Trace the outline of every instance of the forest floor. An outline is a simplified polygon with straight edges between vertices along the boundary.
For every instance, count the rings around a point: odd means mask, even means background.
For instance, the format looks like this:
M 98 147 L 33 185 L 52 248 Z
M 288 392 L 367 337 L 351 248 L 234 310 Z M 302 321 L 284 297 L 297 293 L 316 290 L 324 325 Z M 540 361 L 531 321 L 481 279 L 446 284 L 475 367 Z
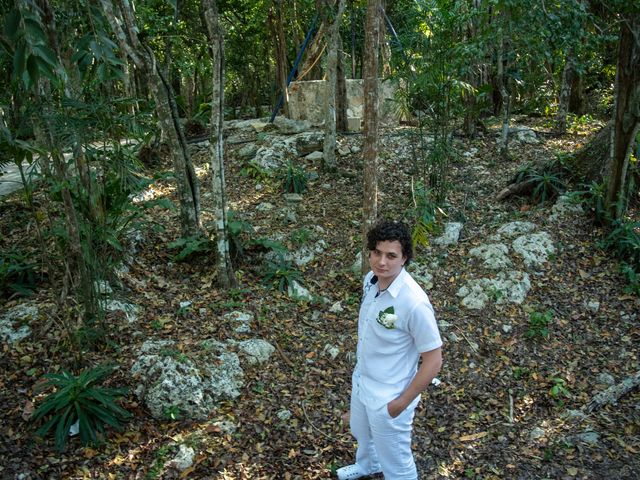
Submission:
M 300 303 L 263 283 L 264 268 L 250 250 L 238 268 L 240 287 L 228 293 L 215 287 L 214 261 L 203 257 L 188 262 L 175 262 L 166 244 L 179 238 L 177 214 L 158 209 L 148 213 L 166 229 L 147 232 L 124 284 L 126 299 L 142 309 L 138 322 L 130 325 L 122 315 L 110 315 L 109 347 L 83 355 L 86 366 L 109 360 L 121 365 L 111 383 L 135 388 L 129 370 L 145 339 L 173 338 L 186 353 L 202 338 L 245 339 L 248 334 L 237 334 L 221 317 L 236 309 L 255 313 L 252 330 L 277 348 L 268 364 L 245 368 L 246 387 L 235 401 L 222 404 L 206 422 L 154 421 L 132 392 L 122 404 L 135 415 L 122 432 L 111 432 L 105 444 L 83 448 L 75 438 L 63 454 L 56 452 L 51 439 L 39 440 L 27 420 L 38 398 L 37 384 L 43 373 L 69 366 L 70 354 L 60 324 L 50 319 L 31 325 L 34 335 L 15 345 L 4 345 L 0 363 L 0 394 L 2 433 L 0 440 L 0 478 L 100 478 L 329 479 L 337 466 L 353 462 L 354 441 L 340 420 L 348 406 L 361 277 L 350 270 L 359 247 L 362 198 L 362 153 L 338 156 L 338 173 L 326 173 L 309 164 L 305 168 L 318 171 L 297 211 L 297 224 L 285 224 L 281 217 L 284 204 L 280 183 L 240 175 L 242 165 L 233 153 L 241 145 L 228 145 L 227 182 L 230 207 L 262 236 L 279 237 L 293 250 L 296 242 L 325 240 L 327 250 L 302 270 L 304 286 L 329 302 Z M 540 144 L 512 144 L 512 161 L 500 161 L 493 130 L 475 139 L 455 138 L 459 152 L 478 151 L 451 164 L 451 185 L 446 221 L 464 221 L 462 240 L 451 248 L 418 248 L 416 262 L 430 266 L 434 286 L 428 292 L 440 322 L 446 322 L 442 383 L 426 391 L 415 417 L 414 448 L 421 479 L 457 478 L 480 479 L 547 479 L 640 478 L 640 391 L 635 391 L 581 419 L 568 417 L 565 411 L 579 409 L 608 385 L 598 384 L 603 373 L 609 374 L 618 382 L 639 371 L 640 299 L 625 293 L 617 259 L 597 246 L 603 234 L 586 215 L 573 215 L 559 225 L 548 222 L 551 204 L 531 205 L 524 199 L 498 203 L 496 196 L 524 163 L 575 150 L 590 138 L 591 130 L 575 131 L 560 138 L 542 134 Z M 523 305 L 489 303 L 483 310 L 464 310 L 455 292 L 481 268 L 467 255 L 470 249 L 484 242 L 501 225 L 513 220 L 531 221 L 552 235 L 558 252 L 532 281 L 532 289 Z M 385 130 L 381 135 L 380 215 L 395 218 L 406 217 L 411 201 L 411 159 L 407 149 L 407 127 Z M 17 195 L 2 200 L 0 223 L 3 246 L 28 244 L 29 215 Z M 197 451 L 194 465 L 180 474 L 165 467 L 181 443 L 187 443 Z M 530 312 L 553 312 L 547 338 L 527 338 Z M 44 283 L 32 299 L 48 311 L 55 293 Z M 154 184 L 155 194 L 176 197 L 172 185 L 167 181 Z M 362 146 L 362 135 L 338 136 L 341 146 Z M 541 119 L 519 119 L 540 132 L 548 130 Z M 235 432 L 221 431 L 215 421 L 232 422 Z M 255 207 L 265 201 L 276 206 L 272 211 L 258 212 Z M 324 352 L 326 344 L 340 348 L 334 360 Z M 565 394 L 552 395 L 551 388 L 560 381 Z M 341 301 L 343 313 L 330 313 L 331 304 Z M 284 408 L 293 414 L 284 421 L 276 415 Z M 600 306 L 595 314 L 585 306 L 596 300 Z M 2 310 L 22 299 L 3 300 Z M 181 301 L 193 302 L 188 310 L 178 308 Z M 202 191 L 208 190 L 208 181 L 202 178 Z

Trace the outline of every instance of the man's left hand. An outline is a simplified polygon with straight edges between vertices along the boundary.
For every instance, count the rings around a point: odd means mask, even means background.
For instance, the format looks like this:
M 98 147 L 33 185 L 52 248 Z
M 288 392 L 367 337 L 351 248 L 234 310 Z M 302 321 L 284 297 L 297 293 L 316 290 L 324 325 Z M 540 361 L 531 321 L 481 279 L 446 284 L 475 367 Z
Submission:
M 395 399 L 388 403 L 386 407 L 388 412 L 391 417 L 391 418 L 395 418 L 402 413 L 406 407 L 402 403 L 399 399 Z

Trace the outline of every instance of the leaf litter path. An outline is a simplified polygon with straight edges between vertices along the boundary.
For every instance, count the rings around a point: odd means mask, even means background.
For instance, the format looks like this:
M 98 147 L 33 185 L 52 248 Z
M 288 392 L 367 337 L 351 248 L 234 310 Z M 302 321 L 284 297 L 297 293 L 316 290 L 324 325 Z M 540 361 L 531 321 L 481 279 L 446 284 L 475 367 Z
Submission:
M 279 238 L 294 250 L 293 238 L 326 241 L 326 251 L 303 269 L 304 284 L 327 303 L 300 304 L 263 285 L 259 257 L 251 250 L 239 268 L 241 288 L 229 293 L 215 289 L 213 263 L 201 258 L 190 263 L 174 263 L 165 245 L 179 236 L 175 214 L 167 219 L 165 232 L 147 232 L 138 257 L 124 281 L 128 300 L 142 307 L 139 322 L 130 325 L 122 316 L 109 317 L 114 348 L 85 355 L 86 366 L 113 359 L 122 367 L 112 382 L 135 387 L 127 373 L 144 339 L 175 338 L 186 354 L 203 338 L 242 339 L 222 317 L 233 309 L 253 312 L 252 336 L 260 336 L 277 347 L 269 364 L 245 370 L 246 386 L 236 402 L 220 405 L 207 423 L 153 421 L 132 394 L 124 405 L 136 415 L 123 432 L 112 434 L 104 445 L 85 449 L 72 442 L 67 452 L 56 454 L 50 441 L 36 441 L 24 420 L 36 395 L 36 378 L 69 360 L 59 328 L 53 320 L 35 328 L 33 340 L 3 350 L 0 388 L 6 434 L 1 441 L 0 475 L 7 478 L 132 478 L 309 479 L 331 478 L 331 469 L 353 460 L 353 442 L 339 418 L 348 405 L 361 278 L 349 271 L 360 244 L 361 180 L 362 157 L 359 153 L 339 157 L 338 174 L 318 172 L 297 212 L 297 224 L 285 224 L 282 217 L 284 203 L 278 183 L 239 175 L 242 166 L 230 145 L 227 177 L 231 207 L 257 230 L 259 236 Z M 575 136 L 517 148 L 517 162 L 500 162 L 492 135 L 473 140 L 455 140 L 461 152 L 477 149 L 477 153 L 451 165 L 452 192 L 447 215 L 466 224 L 461 243 L 448 249 L 418 250 L 417 261 L 428 266 L 434 278 L 429 293 L 443 328 L 445 365 L 439 376 L 443 383 L 427 391 L 416 414 L 414 444 L 421 478 L 528 479 L 551 478 L 638 478 L 640 474 L 640 394 L 636 391 L 582 419 L 565 417 L 565 411 L 580 408 L 607 385 L 598 384 L 605 373 L 620 381 L 638 370 L 638 299 L 624 294 L 616 262 L 596 247 L 599 233 L 586 218 L 574 217 L 557 227 L 548 225 L 549 206 L 496 203 L 495 196 L 519 167 L 530 160 L 550 157 L 557 150 L 571 150 L 586 137 Z M 523 305 L 489 303 L 482 311 L 462 309 L 455 292 L 469 279 L 487 274 L 469 261 L 468 250 L 481 243 L 501 225 L 512 220 L 530 221 L 552 233 L 559 253 L 532 280 L 532 289 Z M 380 214 L 396 218 L 406 216 L 411 190 L 411 139 L 404 128 L 385 132 L 381 139 Z M 547 340 L 526 339 L 530 311 L 554 312 Z M 181 474 L 166 466 L 183 442 L 196 450 L 195 464 Z M 2 218 L 3 233 L 12 219 L 21 214 L 18 203 L 8 205 Z M 561 379 L 568 396 L 560 402 L 549 393 L 555 379 Z M 360 135 L 338 138 L 342 147 L 362 145 Z M 174 195 L 171 184 L 158 184 L 156 194 Z M 255 208 L 266 201 L 276 208 L 262 213 Z M 584 305 L 597 300 L 601 308 L 594 314 Z M 326 353 L 327 344 L 340 349 L 335 359 Z M 43 287 L 37 297 L 45 303 L 50 293 Z M 339 301 L 344 311 L 332 314 L 331 306 Z M 181 301 L 193 302 L 187 311 L 178 307 Z M 155 211 L 156 220 L 168 217 L 165 211 Z

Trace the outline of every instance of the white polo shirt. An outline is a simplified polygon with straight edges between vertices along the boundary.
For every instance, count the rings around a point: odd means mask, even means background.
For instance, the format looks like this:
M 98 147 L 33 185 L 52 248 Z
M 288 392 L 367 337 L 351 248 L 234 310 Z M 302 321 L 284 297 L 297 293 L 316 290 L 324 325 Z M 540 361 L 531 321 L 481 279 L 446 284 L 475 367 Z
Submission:
M 364 293 L 359 315 L 358 330 L 357 363 L 352 378 L 354 394 L 369 408 L 378 409 L 399 396 L 407 387 L 416 374 L 420 354 L 436 349 L 442 345 L 433 309 L 427 295 L 404 268 L 387 289 L 378 296 L 377 278 L 370 271 L 364 278 Z M 377 321 L 380 313 L 392 306 L 397 319 L 394 328 L 388 329 Z

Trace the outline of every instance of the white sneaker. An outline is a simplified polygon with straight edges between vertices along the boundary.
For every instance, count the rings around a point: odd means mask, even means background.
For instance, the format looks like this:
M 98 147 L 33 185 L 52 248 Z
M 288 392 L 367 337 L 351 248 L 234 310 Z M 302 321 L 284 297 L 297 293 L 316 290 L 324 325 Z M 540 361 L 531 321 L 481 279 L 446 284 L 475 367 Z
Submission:
M 368 475 L 373 475 L 381 472 L 376 472 L 368 473 L 363 471 L 361 467 L 357 464 L 353 464 L 343 467 L 339 468 L 336 472 L 339 480 L 355 480 Z

